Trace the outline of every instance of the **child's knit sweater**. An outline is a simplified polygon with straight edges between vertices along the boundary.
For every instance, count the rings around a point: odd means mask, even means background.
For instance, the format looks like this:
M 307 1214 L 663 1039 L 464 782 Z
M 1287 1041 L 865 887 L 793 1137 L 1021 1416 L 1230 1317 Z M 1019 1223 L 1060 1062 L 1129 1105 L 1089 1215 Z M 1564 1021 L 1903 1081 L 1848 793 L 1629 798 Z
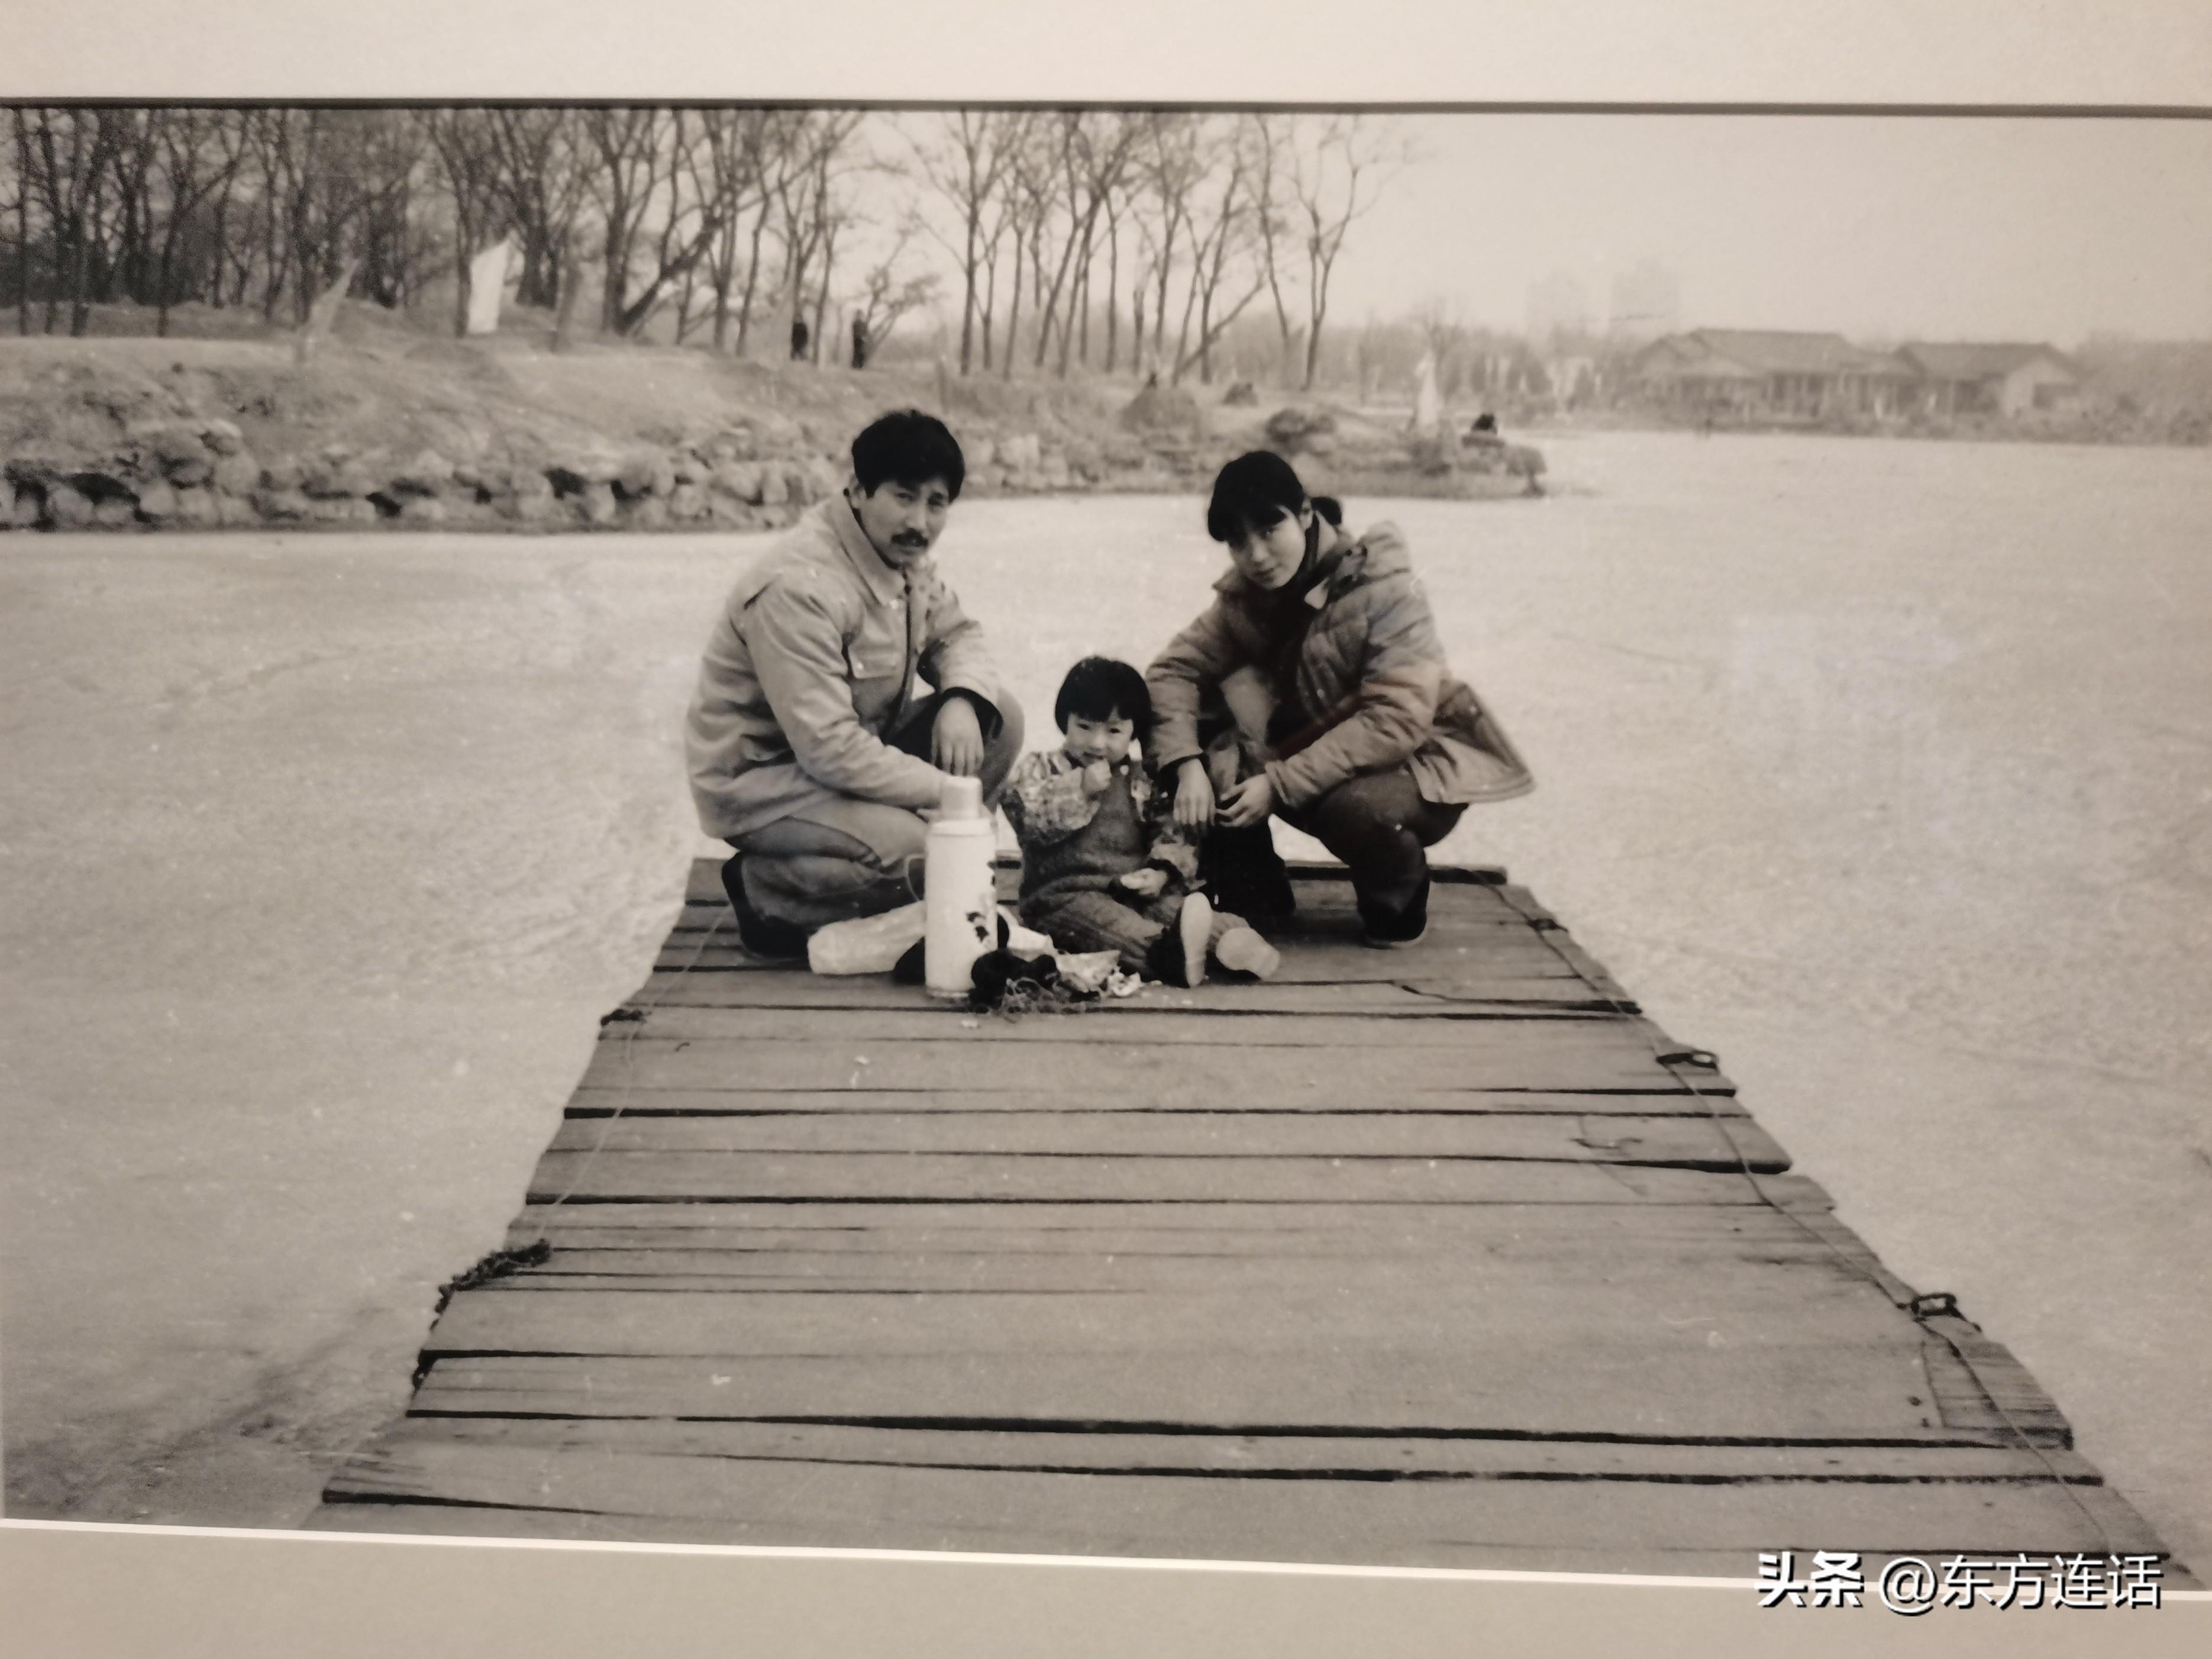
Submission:
M 1166 811 L 1166 793 L 1156 788 L 1139 762 L 1125 761 L 1114 768 L 1109 787 L 1097 796 L 1084 792 L 1082 767 L 1063 750 L 1025 755 L 1017 763 L 1001 800 L 1023 854 L 1023 902 L 1075 891 L 1108 890 L 1122 876 L 1154 864 L 1188 884 L 1195 876 L 1196 850 Z

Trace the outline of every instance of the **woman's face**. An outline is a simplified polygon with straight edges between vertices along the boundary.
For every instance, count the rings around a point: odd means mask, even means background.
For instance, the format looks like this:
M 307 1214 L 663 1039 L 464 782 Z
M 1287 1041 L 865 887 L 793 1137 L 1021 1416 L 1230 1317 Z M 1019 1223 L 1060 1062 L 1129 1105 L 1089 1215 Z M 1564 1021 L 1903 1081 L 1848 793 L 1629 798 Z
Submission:
M 1310 505 L 1282 516 L 1264 532 L 1247 531 L 1242 538 L 1230 544 L 1230 554 L 1237 570 L 1255 586 L 1270 591 L 1281 588 L 1296 575 L 1305 554 L 1308 531 L 1313 521 L 1313 510 Z

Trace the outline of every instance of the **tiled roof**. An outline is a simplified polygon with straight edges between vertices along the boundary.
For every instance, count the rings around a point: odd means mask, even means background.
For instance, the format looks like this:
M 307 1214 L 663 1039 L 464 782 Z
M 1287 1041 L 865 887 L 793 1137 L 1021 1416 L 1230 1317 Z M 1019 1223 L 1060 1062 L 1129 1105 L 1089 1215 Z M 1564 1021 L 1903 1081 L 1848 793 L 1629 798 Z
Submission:
M 2060 353 L 2045 344 L 2026 343 L 1909 343 L 1899 351 L 1929 377 L 1942 380 L 1975 380 L 2004 375 L 2038 358 L 2046 358 L 2071 373 L 2072 366 Z

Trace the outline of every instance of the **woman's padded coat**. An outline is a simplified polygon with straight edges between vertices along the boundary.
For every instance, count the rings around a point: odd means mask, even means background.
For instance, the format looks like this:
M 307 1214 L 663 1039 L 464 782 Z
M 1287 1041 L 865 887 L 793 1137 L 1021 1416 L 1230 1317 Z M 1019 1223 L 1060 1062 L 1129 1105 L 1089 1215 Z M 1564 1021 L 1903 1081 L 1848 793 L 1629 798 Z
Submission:
M 1154 746 L 1161 772 L 1206 751 L 1207 741 L 1227 719 L 1218 695 L 1224 681 L 1241 671 L 1259 671 L 1279 709 L 1295 710 L 1295 718 L 1277 717 L 1275 739 L 1257 755 L 1280 806 L 1296 811 L 1355 776 L 1409 764 L 1422 797 L 1441 805 L 1495 801 L 1524 793 L 1534 786 L 1528 766 L 1470 687 L 1449 673 L 1431 613 L 1401 532 L 1386 522 L 1355 538 L 1340 530 L 1320 561 L 1320 580 L 1300 599 L 1259 588 L 1234 569 L 1216 584 L 1216 602 L 1170 643 L 1146 672 L 1156 718 Z

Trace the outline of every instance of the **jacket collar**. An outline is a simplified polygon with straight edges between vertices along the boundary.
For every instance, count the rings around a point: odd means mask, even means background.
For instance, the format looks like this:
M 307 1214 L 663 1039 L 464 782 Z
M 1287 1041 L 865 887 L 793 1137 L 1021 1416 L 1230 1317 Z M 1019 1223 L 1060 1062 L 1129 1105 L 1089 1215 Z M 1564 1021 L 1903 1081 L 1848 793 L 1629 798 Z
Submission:
M 871 544 L 843 493 L 840 491 L 824 499 L 821 510 L 839 545 L 879 605 L 893 605 L 903 598 L 908 574 L 919 575 L 927 565 L 927 558 L 904 572 L 888 564 Z

